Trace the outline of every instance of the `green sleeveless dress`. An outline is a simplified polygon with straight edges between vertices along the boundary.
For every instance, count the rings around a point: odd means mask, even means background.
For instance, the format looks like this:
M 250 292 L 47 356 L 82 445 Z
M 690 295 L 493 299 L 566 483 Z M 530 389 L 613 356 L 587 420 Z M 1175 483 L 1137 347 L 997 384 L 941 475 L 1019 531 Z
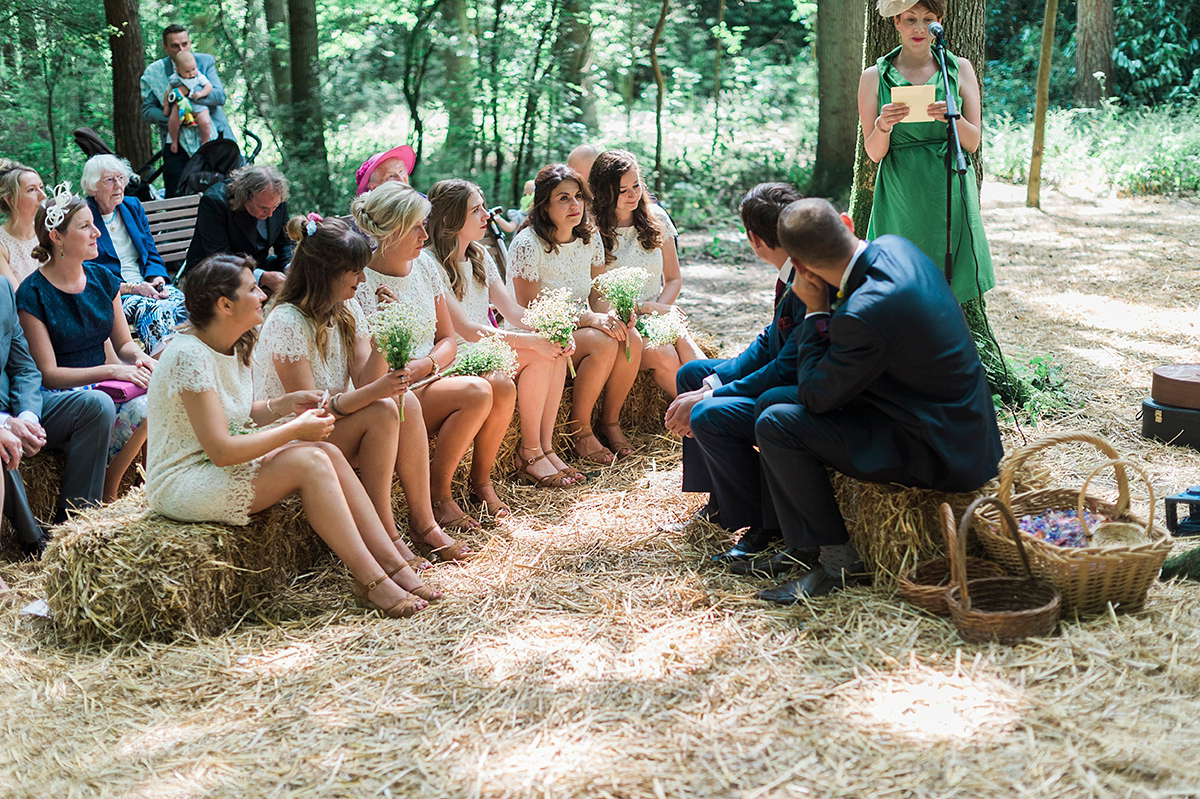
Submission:
M 940 270 L 944 267 L 946 190 L 947 126 L 944 122 L 897 123 L 892 130 L 889 150 L 879 164 L 867 237 L 873 239 L 884 234 L 897 234 L 910 240 L 928 256 Z M 994 273 L 981 219 L 978 193 L 973 170 L 967 170 L 967 208 L 964 212 L 958 175 L 954 177 L 952 215 L 953 290 L 960 304 L 980 296 L 995 285 Z M 891 63 L 900 51 L 898 47 L 875 62 L 879 75 L 878 103 L 880 108 L 891 102 L 892 87 L 912 85 Z M 947 67 L 957 106 L 961 109 L 961 98 L 958 88 L 958 60 L 947 51 Z M 936 100 L 945 100 L 945 94 L 939 70 L 929 80 L 937 86 Z

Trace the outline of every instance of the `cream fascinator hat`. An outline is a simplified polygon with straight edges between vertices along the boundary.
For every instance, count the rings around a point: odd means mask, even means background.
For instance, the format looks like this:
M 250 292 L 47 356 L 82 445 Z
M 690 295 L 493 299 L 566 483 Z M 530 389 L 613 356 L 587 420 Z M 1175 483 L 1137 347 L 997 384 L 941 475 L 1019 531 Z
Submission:
M 916 5 L 919 0 L 877 0 L 876 5 L 878 11 L 881 17 L 888 18 L 893 17 L 900 14 Z

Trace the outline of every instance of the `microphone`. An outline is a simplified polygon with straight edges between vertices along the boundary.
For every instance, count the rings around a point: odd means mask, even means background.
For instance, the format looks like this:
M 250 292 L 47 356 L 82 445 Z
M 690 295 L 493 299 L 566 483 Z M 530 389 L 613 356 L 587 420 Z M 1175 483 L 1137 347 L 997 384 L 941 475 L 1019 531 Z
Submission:
M 944 30 L 942 24 L 938 22 L 933 22 L 928 27 L 928 33 L 938 41 L 944 41 Z

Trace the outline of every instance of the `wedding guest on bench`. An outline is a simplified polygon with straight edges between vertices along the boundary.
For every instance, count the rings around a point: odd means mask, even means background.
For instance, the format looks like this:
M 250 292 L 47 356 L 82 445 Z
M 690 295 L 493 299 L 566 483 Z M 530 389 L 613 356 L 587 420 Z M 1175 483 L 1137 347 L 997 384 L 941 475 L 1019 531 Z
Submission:
M 178 288 L 167 284 L 167 270 L 154 242 L 147 217 L 139 200 L 124 193 L 132 172 L 127 161 L 108 154 L 91 157 L 84 165 L 81 186 L 100 234 L 97 257 L 88 262 L 106 268 L 120 279 L 119 291 L 125 316 L 132 332 L 149 352 L 156 353 L 178 324 L 187 320 L 183 294 Z
M 145 391 L 156 363 L 132 338 L 119 297 L 120 279 L 105 267 L 91 263 L 98 255 L 97 240 L 101 237 L 87 203 L 62 183 L 38 210 L 35 222 L 39 243 L 32 255 L 44 264 L 21 284 L 16 296 L 21 324 L 47 393 L 80 392 L 92 395 L 91 387 L 101 382 L 117 404 L 108 449 L 108 466 L 103 485 L 103 501 L 110 502 L 116 499 L 122 478 L 145 441 L 147 406 Z M 110 345 L 117 362 L 107 362 L 106 343 Z
M 184 273 L 209 255 L 221 253 L 244 253 L 255 260 L 255 278 L 267 293 L 277 291 L 285 279 L 285 271 L 292 257 L 293 244 L 284 231 L 288 217 L 288 180 L 272 166 L 247 166 L 233 172 L 228 181 L 213 185 L 200 198 L 194 235 L 187 253 Z
M 42 180 L 35 170 L 11 160 L 0 160 L 0 212 L 6 216 L 5 222 L 0 228 L 0 277 L 6 278 L 15 291 L 22 281 L 41 264 L 31 255 L 38 242 L 34 224 L 37 209 L 46 197 Z
M 200 262 L 184 282 L 192 328 L 174 337 L 167 346 L 149 393 L 155 421 L 150 434 L 145 493 L 153 510 L 178 521 L 248 525 L 250 516 L 297 492 L 309 522 L 355 577 L 354 596 L 392 618 L 406 617 L 428 606 L 418 592 L 428 592 L 393 545 L 368 494 L 340 449 L 324 440 L 334 431 L 335 416 L 318 405 L 322 395 L 315 390 L 297 391 L 254 402 L 250 362 L 265 297 L 253 277 L 254 261 L 244 256 L 218 255 Z M 295 418 L 261 430 L 253 429 L 295 414 Z
M 992 399 L 976 349 L 957 299 L 939 269 L 910 241 L 890 234 L 867 243 L 854 236 L 852 221 L 823 199 L 801 199 L 789 205 L 780 216 L 778 234 L 797 271 L 791 289 L 809 310 L 798 330 L 799 358 L 795 403 L 773 404 L 759 415 L 755 429 L 770 495 L 787 545 L 800 550 L 820 549 L 819 564 L 776 588 L 759 592 L 760 599 L 787 604 L 836 590 L 864 567 L 850 540 L 827 473 L 829 467 L 854 479 L 952 492 L 975 490 L 997 474 L 1002 449 Z M 829 288 L 838 289 L 836 306 L 829 299 Z

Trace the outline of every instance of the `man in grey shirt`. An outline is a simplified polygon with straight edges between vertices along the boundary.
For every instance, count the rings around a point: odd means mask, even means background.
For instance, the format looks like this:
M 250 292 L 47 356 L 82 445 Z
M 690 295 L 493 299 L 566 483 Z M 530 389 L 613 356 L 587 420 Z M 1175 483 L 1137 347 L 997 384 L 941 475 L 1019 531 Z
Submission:
M 170 57 L 183 50 L 192 50 L 189 34 L 183 26 L 173 23 L 163 31 L 163 48 L 167 56 L 150 64 L 143 73 L 140 83 L 142 98 L 142 116 L 148 122 L 158 125 L 163 143 L 163 178 L 168 198 L 177 195 L 179 176 L 191 155 L 201 146 L 199 134 L 195 128 L 185 128 L 180 131 L 181 147 L 174 154 L 169 146 L 167 121 L 162 104 L 164 95 L 170 87 L 169 80 L 175 68 Z M 212 91 L 205 97 L 191 99 L 193 103 L 206 106 L 210 111 L 215 137 L 233 138 L 233 132 L 222 109 L 226 99 L 225 89 L 215 67 L 215 58 L 210 54 L 193 53 L 199 70 L 212 85 Z

